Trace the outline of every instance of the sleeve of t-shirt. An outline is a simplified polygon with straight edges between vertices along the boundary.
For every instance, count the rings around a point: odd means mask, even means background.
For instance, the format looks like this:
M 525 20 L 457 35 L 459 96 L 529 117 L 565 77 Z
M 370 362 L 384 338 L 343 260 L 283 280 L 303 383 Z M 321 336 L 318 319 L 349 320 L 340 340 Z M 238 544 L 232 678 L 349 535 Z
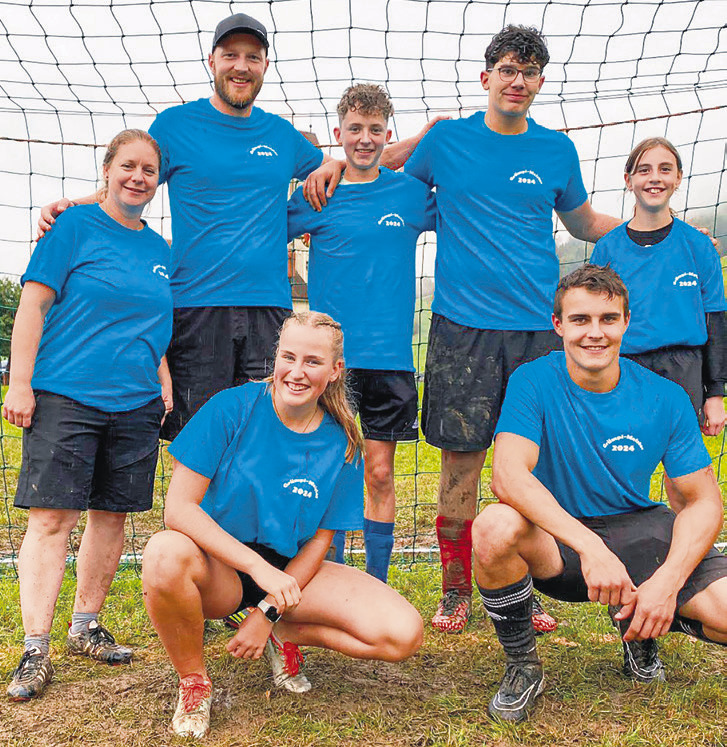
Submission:
M 168 147 L 168 143 L 165 136 L 166 128 L 164 123 L 166 118 L 163 112 L 154 119 L 148 131 L 151 136 L 152 136 L 159 146 L 162 156 L 162 160 L 159 180 L 159 184 L 165 183 L 168 179 L 171 171 Z
M 501 413 L 499 417 L 496 429 L 496 435 L 502 432 L 512 433 L 524 437 L 540 446 L 542 436 L 543 418 L 543 410 L 541 397 L 532 375 L 528 371 L 529 367 L 527 364 L 518 368 L 509 379 Z
M 723 311 L 727 309 L 727 304 L 725 300 L 724 282 L 720 257 L 708 237 L 700 234 L 697 238 L 699 245 L 696 250 L 700 267 L 699 272 L 701 284 L 701 291 L 703 307 L 705 312 Z
M 319 214 L 311 208 L 304 198 L 302 188 L 298 188 L 293 193 L 287 203 L 287 223 L 288 227 L 287 232 L 289 241 L 307 232 L 313 232 Z
M 28 281 L 38 282 L 54 290 L 56 294 L 56 302 L 60 299 L 63 289 L 68 277 L 74 268 L 78 246 L 83 237 L 79 237 L 77 229 L 78 222 L 73 212 L 79 208 L 69 208 L 58 217 L 51 231 L 45 234 L 43 238 L 39 241 L 32 255 L 27 268 L 21 279 L 21 285 Z
M 323 152 L 317 148 L 299 132 L 293 128 L 293 134 L 296 150 L 295 155 L 294 178 L 301 180 L 306 179 L 308 175 L 322 164 L 323 158 Z
M 672 424 L 672 431 L 662 462 L 667 475 L 671 478 L 676 478 L 690 474 L 706 467 L 711 464 L 711 458 L 704 444 L 695 413 L 688 395 L 677 384 L 673 386 L 672 412 L 670 420 Z
M 427 132 L 427 133 L 418 144 L 413 152 L 409 157 L 404 166 L 404 172 L 414 177 L 427 184 L 430 188 L 434 186 L 435 182 L 434 165 L 436 161 L 435 153 L 438 140 L 437 128 L 441 125 L 438 124 Z
M 346 462 L 341 469 L 331 500 L 319 526 L 320 529 L 335 530 L 349 530 L 353 531 L 363 529 L 363 460 L 359 459 L 352 463 Z
M 436 197 L 434 191 L 429 191 L 425 199 L 426 199 L 422 231 L 432 231 L 436 229 L 436 217 L 437 213 L 436 202 Z
M 563 191 L 557 195 L 555 203 L 555 210 L 559 212 L 567 212 L 576 209 L 586 202 L 588 195 L 583 182 L 578 155 L 575 146 L 570 139 L 564 136 L 565 145 L 563 157 L 563 167 L 569 175 L 568 181 Z
M 254 399 L 255 385 L 243 385 L 243 386 L 225 390 L 217 394 L 201 407 L 170 445 L 168 450 L 178 461 L 191 470 L 210 479 L 215 475 L 223 455 L 235 436 L 246 424 Z

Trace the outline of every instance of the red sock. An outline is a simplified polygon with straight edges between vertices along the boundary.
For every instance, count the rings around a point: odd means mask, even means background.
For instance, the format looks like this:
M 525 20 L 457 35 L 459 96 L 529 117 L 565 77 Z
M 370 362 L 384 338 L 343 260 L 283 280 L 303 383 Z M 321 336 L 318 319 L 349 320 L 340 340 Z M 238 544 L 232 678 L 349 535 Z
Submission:
M 464 596 L 472 596 L 472 545 L 471 532 L 472 520 L 464 520 L 438 515 L 436 519 L 436 527 L 443 572 L 443 593 L 456 589 Z

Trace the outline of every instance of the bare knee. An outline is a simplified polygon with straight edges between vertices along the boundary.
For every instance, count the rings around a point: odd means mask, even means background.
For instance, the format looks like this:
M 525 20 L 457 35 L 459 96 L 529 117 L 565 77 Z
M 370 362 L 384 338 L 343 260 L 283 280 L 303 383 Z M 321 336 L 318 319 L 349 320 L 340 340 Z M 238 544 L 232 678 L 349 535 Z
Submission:
M 520 542 L 532 525 L 520 514 L 515 509 L 500 503 L 487 505 L 475 519 L 472 526 L 472 537 L 474 554 L 480 565 L 484 567 L 496 563 L 504 556 L 516 551 Z
M 394 490 L 394 483 L 393 468 L 387 463 L 379 462 L 374 464 L 365 463 L 365 478 L 368 494 L 371 498 L 375 500 L 381 496 L 386 496 Z
M 149 540 L 144 550 L 142 566 L 142 578 L 145 592 L 154 591 L 162 591 L 174 588 L 181 582 L 193 576 L 201 566 L 201 552 L 198 546 L 187 536 L 174 530 L 164 530 L 153 535 Z
M 383 654 L 380 658 L 393 662 L 401 661 L 410 657 L 420 649 L 423 643 L 423 624 L 422 619 L 416 609 L 407 603 L 407 609 L 403 609 L 391 620 L 384 636 Z
M 63 539 L 67 538 L 71 531 L 77 523 L 80 512 L 75 510 L 63 509 L 47 509 L 31 508 L 29 513 L 28 522 L 28 531 L 30 534 L 50 539 L 62 537 Z

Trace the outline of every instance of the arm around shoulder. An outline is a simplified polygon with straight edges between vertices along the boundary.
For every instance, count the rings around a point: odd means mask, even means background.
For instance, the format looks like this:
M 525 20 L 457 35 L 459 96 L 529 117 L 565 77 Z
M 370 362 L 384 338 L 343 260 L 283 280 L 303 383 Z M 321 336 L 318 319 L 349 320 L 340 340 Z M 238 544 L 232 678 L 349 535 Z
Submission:
M 570 234 L 575 238 L 589 242 L 594 243 L 623 222 L 622 220 L 608 215 L 596 212 L 587 199 L 581 206 L 569 211 L 557 211 L 558 216 Z

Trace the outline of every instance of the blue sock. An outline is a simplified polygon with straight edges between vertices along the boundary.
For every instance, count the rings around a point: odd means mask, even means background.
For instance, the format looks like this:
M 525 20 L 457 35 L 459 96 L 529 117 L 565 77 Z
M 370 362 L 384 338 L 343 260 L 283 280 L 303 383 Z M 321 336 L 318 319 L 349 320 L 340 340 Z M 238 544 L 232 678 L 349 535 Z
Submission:
M 342 530 L 337 530 L 334 535 L 326 558 L 340 564 L 345 564 L 344 556 L 346 532 Z
M 394 542 L 393 531 L 395 522 L 381 522 L 364 519 L 364 539 L 366 554 L 366 572 L 386 583 L 388 576 L 388 570 Z

